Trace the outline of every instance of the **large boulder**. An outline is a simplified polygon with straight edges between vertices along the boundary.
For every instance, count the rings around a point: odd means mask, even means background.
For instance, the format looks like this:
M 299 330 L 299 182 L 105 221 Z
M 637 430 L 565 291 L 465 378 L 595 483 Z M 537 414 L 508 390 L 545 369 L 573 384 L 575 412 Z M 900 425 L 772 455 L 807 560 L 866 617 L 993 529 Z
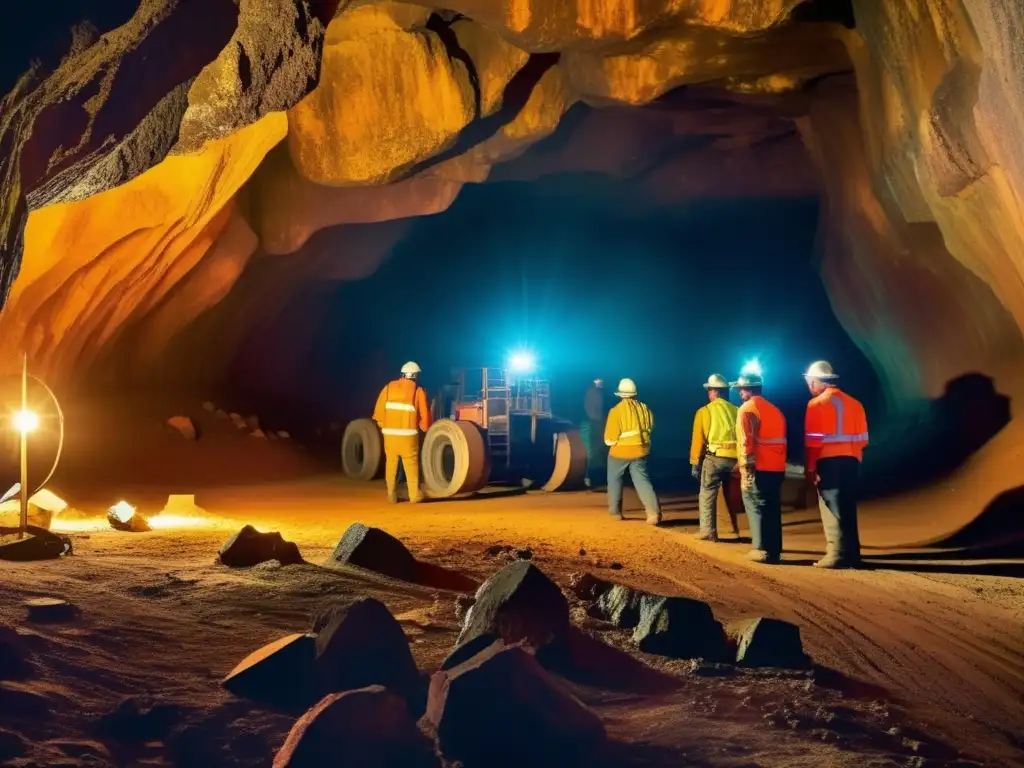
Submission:
M 317 672 L 321 692 L 329 693 L 358 689 L 373 685 L 381 685 L 407 697 L 414 695 L 419 681 L 418 671 L 406 637 L 400 625 L 382 603 L 372 598 L 364 598 L 347 605 L 335 606 L 318 616 L 314 624 Z
M 800 669 L 808 667 L 809 660 L 803 649 L 799 627 L 786 621 L 770 618 L 754 618 L 731 622 L 726 629 L 727 635 L 736 648 L 735 660 L 738 665 L 749 667 L 771 667 Z
M 570 625 L 567 600 L 557 585 L 529 561 L 518 560 L 503 567 L 480 586 L 476 594 L 476 601 L 467 613 L 465 625 L 456 644 L 460 645 L 482 635 L 495 635 L 509 644 L 525 642 L 533 646 L 540 646 L 565 633 Z
M 623 585 L 616 584 L 599 595 L 596 604 L 592 606 L 589 612 L 592 617 L 601 619 L 609 622 L 620 628 L 633 628 L 637 626 L 640 620 L 641 610 L 641 601 L 657 601 L 660 597 L 642 592 Z
M 249 567 L 275 559 L 283 565 L 296 564 L 304 562 L 296 544 L 284 540 L 279 532 L 260 532 L 250 525 L 246 525 L 223 545 L 219 552 L 219 561 L 225 565 L 233 567 Z
M 381 686 L 370 687 L 328 695 L 296 721 L 273 763 L 273 768 L 319 768 L 323 766 L 400 766 L 423 767 L 439 765 L 432 747 L 419 731 L 402 698 Z
M 416 574 L 416 560 L 402 542 L 381 529 L 369 527 L 360 523 L 353 523 L 346 531 L 325 563 L 326 567 L 336 567 L 348 565 L 355 566 L 401 580 L 412 581 Z
M 585 765 L 606 737 L 604 727 L 599 717 L 569 693 L 558 680 L 545 671 L 531 654 L 519 647 L 506 647 L 500 641 L 456 667 L 435 673 L 431 680 L 426 719 L 436 736 L 439 749 L 446 760 L 459 761 L 468 768 L 475 766 Z
M 641 651 L 649 653 L 678 658 L 699 658 L 716 662 L 726 660 L 726 641 L 722 626 L 714 617 L 709 605 L 700 601 L 682 597 L 661 597 L 654 599 L 644 599 L 640 601 L 640 618 L 633 634 L 633 640 Z
M 291 634 L 267 645 L 250 654 L 231 671 L 222 682 L 223 687 L 240 697 L 288 708 L 306 705 L 315 698 L 317 687 L 317 677 L 315 673 L 316 648 L 314 636 L 307 634 Z

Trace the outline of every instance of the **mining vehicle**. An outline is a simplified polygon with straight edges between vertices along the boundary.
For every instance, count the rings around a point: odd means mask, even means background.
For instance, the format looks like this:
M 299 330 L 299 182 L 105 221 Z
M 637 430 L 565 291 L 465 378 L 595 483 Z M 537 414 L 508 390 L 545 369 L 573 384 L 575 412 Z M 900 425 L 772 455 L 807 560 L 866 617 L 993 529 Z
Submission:
M 441 388 L 432 405 L 435 421 L 423 439 L 420 457 L 422 485 L 429 498 L 446 498 L 476 492 L 488 485 L 529 486 L 549 491 L 582 489 L 586 472 L 586 450 L 576 426 L 554 416 L 551 410 L 549 382 L 534 376 L 517 375 L 507 367 L 488 367 L 457 371 L 457 380 Z M 358 419 L 348 424 L 342 439 L 341 456 L 344 473 L 352 479 L 371 480 L 384 475 L 383 437 L 373 419 Z

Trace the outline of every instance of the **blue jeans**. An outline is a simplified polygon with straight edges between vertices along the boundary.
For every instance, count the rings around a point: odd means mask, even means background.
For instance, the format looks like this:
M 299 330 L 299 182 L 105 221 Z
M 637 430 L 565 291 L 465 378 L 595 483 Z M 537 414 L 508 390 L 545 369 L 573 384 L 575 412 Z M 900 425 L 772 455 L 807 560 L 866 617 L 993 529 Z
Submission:
M 777 472 L 756 470 L 754 488 L 742 490 L 743 502 L 751 533 L 752 549 L 765 551 L 770 557 L 776 558 L 781 555 L 782 545 L 781 492 L 785 472 Z
M 850 455 L 820 459 L 816 468 L 820 479 L 818 486 L 820 501 L 819 505 L 827 546 L 827 553 L 847 560 L 856 561 L 860 559 L 860 549 L 857 508 L 860 462 Z
M 621 518 L 621 510 L 623 490 L 623 477 L 628 470 L 637 493 L 645 509 L 648 520 L 660 520 L 660 505 L 647 469 L 647 458 L 625 459 L 617 458 L 609 455 L 607 459 L 607 495 L 610 515 Z
M 737 459 L 715 456 L 707 453 L 704 458 L 702 463 L 699 494 L 700 526 L 700 534 L 711 534 L 717 536 L 717 500 L 719 488 L 724 486 L 727 495 L 732 479 L 732 475 L 737 463 Z

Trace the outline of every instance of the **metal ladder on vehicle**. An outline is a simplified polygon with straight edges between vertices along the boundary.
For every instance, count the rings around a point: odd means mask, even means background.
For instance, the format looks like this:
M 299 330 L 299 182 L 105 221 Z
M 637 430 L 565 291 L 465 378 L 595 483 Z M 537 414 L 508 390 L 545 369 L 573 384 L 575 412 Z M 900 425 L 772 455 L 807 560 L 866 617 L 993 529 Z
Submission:
M 493 466 L 509 467 L 511 457 L 511 438 L 510 409 L 511 391 L 506 372 L 503 368 L 483 368 L 482 373 L 482 384 L 481 397 L 483 405 L 483 422 L 487 430 L 487 437 Z

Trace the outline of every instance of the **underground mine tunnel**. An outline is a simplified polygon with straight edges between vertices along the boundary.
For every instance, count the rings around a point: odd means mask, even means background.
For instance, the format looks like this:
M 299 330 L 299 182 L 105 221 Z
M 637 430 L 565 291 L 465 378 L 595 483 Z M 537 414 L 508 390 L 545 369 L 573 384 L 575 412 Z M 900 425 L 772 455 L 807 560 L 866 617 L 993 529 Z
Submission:
M 344 731 L 379 762 L 499 764 L 473 752 L 465 733 L 514 746 L 522 763 L 544 765 L 557 757 L 521 734 L 548 733 L 558 752 L 559 765 L 607 740 L 606 761 L 621 764 L 1017 764 L 1024 664 L 1019 649 L 1024 551 L 1024 26 L 1021 4 L 1012 0 L 449 0 L 443 7 L 414 2 L 166 0 L 32 4 L 8 12 L 0 54 L 0 764 L 324 765 L 316 729 L 350 706 L 405 734 L 374 742 L 371 727 Z M 785 417 L 781 564 L 750 563 L 751 519 L 738 507 L 738 477 L 720 502 L 719 542 L 697 540 L 699 481 L 691 476 L 693 419 L 713 372 L 735 379 L 756 361 L 767 397 Z M 859 466 L 861 569 L 838 573 L 807 567 L 829 557 L 817 490 L 805 481 L 808 385 L 802 375 L 814 361 L 828 360 L 865 411 L 871 437 Z M 456 414 L 472 461 L 461 482 L 446 452 L 435 468 L 424 442 L 423 473 L 429 504 L 388 505 L 379 432 L 369 421 L 381 389 L 411 360 L 438 418 Z M 600 377 L 609 393 L 630 377 L 655 418 L 648 466 L 665 518 L 655 527 L 628 481 L 623 522 L 611 519 L 584 393 Z M 511 450 L 523 439 L 532 453 L 502 475 L 496 425 L 474 427 L 460 373 L 484 366 L 510 374 L 513 355 L 529 354 L 551 397 L 538 383 L 528 390 L 532 415 L 508 418 Z M 560 690 L 562 728 L 537 719 L 540 708 L 506 709 L 497 734 L 473 685 L 500 690 L 508 676 Z M 491 610 L 528 611 L 527 652 L 473 645 Z M 405 669 L 403 684 L 371 675 L 339 683 L 339 647 L 360 634 L 379 638 L 378 648 L 347 648 L 355 667 Z M 255 695 L 253 679 L 294 681 L 296 700 L 268 702 Z M 754 676 L 743 665 L 776 637 L 773 667 L 798 667 Z M 704 626 L 681 643 L 656 626 Z M 373 434 L 345 455 L 351 425 Z M 320 698 L 377 682 L 389 690 Z M 699 698 L 664 693 L 684 679 Z M 428 474 L 445 474 L 451 493 L 430 485 Z M 608 705 L 624 689 L 637 698 L 629 705 Z

